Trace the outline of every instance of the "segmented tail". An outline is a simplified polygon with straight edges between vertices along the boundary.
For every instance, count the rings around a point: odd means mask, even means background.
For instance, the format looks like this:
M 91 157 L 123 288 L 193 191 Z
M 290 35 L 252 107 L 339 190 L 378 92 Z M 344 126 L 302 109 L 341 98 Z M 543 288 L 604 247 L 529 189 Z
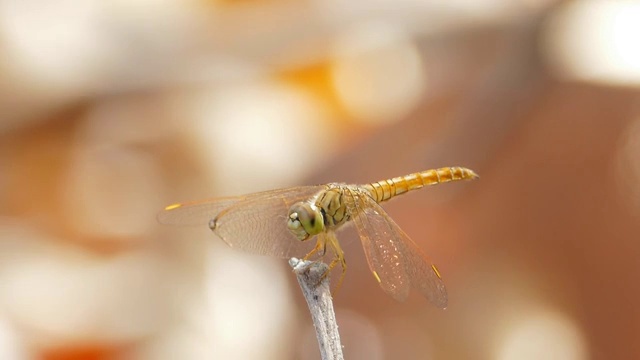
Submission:
M 478 175 L 472 170 L 462 167 L 444 167 L 437 169 L 433 169 L 394 178 L 371 183 L 364 186 L 374 198 L 378 202 L 382 202 L 409 191 L 419 189 L 425 186 L 453 181 L 477 179 Z

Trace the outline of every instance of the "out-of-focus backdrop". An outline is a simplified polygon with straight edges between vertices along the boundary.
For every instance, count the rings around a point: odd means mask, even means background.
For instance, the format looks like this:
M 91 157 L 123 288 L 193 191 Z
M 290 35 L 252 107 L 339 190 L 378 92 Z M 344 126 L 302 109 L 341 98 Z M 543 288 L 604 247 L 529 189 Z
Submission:
M 333 181 L 363 183 L 441 166 L 466 166 L 481 174 L 478 181 L 442 185 L 401 197 L 384 208 L 438 265 L 449 289 L 449 309 L 438 310 L 415 292 L 405 303 L 396 302 L 378 288 L 352 230 L 342 233 L 350 269 L 335 302 L 346 359 L 640 359 L 640 45 L 640 4 L 636 1 L 470 0 L 388 1 L 191 0 L 61 1 L 2 0 L 0 4 L 0 359 L 319 359 L 319 354 L 310 318 L 287 261 L 232 251 L 206 228 L 167 227 L 156 223 L 156 212 L 173 202 Z

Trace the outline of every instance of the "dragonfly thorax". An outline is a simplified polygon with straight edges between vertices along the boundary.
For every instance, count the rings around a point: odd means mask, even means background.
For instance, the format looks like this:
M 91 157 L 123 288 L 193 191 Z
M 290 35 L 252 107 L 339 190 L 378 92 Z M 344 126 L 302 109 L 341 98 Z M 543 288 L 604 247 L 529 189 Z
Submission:
M 326 228 L 336 230 L 350 220 L 350 213 L 347 208 L 346 199 L 349 197 L 344 194 L 351 194 L 358 191 L 357 189 L 348 189 L 348 185 L 333 183 L 335 184 L 329 184 L 327 190 L 324 191 L 318 194 L 315 200 L 316 207 L 319 208 L 324 218 L 324 224 Z
M 298 239 L 302 241 L 307 239 L 324 231 L 324 220 L 322 212 L 311 202 L 299 202 L 291 206 L 288 217 L 287 227 Z

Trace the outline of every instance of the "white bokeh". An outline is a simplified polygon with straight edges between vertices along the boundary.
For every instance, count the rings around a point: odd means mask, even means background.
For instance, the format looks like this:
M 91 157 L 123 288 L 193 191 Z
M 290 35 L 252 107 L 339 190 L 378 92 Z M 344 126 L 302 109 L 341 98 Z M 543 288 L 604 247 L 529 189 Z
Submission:
M 594 1 L 580 1 L 568 2 L 549 19 L 542 35 L 543 53 L 554 71 L 561 77 L 603 83 L 639 86 L 640 82 L 640 46 L 638 46 L 638 35 L 640 31 L 640 2 L 632 0 L 613 1 L 598 0 Z
M 548 309 L 528 309 L 526 315 L 515 319 L 513 324 L 507 329 L 501 339 L 497 353 L 496 360 L 584 360 L 588 359 L 584 336 L 574 320 L 559 312 Z

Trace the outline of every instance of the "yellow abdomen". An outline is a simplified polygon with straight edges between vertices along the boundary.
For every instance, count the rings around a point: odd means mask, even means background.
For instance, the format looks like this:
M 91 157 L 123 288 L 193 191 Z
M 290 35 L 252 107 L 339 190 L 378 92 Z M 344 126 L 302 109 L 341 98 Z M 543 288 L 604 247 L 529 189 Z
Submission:
M 390 179 L 380 181 L 364 185 L 363 186 L 373 197 L 379 203 L 390 199 L 398 195 L 430 185 L 435 185 L 441 183 L 460 180 L 468 180 L 478 178 L 478 175 L 473 171 L 469 169 L 461 167 L 443 167 L 445 168 L 433 169 L 424 171 Z

